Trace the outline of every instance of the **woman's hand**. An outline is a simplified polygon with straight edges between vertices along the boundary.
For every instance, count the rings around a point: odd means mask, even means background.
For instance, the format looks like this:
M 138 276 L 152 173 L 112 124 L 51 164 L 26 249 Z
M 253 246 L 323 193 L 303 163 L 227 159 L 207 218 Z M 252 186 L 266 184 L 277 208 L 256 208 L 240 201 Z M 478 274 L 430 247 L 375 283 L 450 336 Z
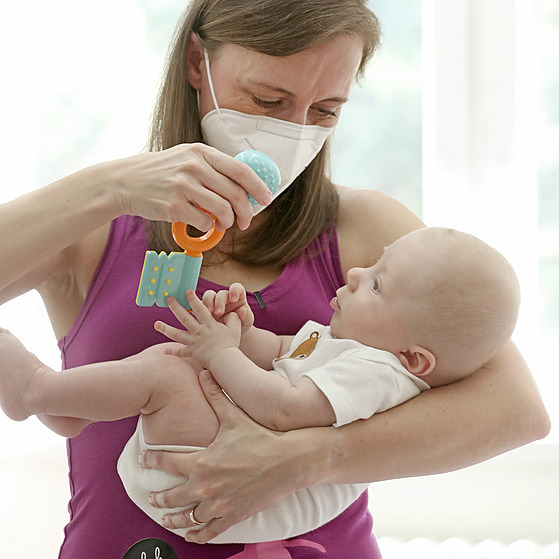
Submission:
M 249 166 L 213 148 L 200 143 L 178 145 L 163 151 L 145 153 L 113 162 L 116 186 L 113 193 L 120 214 L 136 215 L 152 220 L 173 222 L 178 221 L 187 223 L 203 231 L 209 230 L 213 222 L 209 212 L 215 216 L 217 230 L 223 230 L 232 226 L 236 215 L 239 228 L 244 230 L 248 227 L 253 215 L 247 192 L 251 194 L 260 204 L 267 205 L 272 199 L 268 187 Z
M 185 454 L 157 451 L 144 451 L 141 456 L 141 465 L 186 477 L 186 482 L 170 490 L 151 494 L 150 502 L 158 508 L 174 508 L 196 503 L 195 517 L 199 522 L 208 522 L 201 530 L 189 532 L 185 539 L 197 543 L 206 543 L 230 527 L 255 514 L 275 504 L 281 497 L 307 485 L 303 480 L 308 471 L 307 467 L 316 459 L 316 451 L 309 452 L 309 445 L 297 445 L 287 439 L 289 435 L 268 430 L 253 421 L 227 398 L 207 370 L 199 375 L 202 388 L 220 423 L 219 431 L 213 443 L 205 450 L 190 454 Z M 165 515 L 163 520 L 167 528 L 192 527 L 193 523 L 188 511 Z

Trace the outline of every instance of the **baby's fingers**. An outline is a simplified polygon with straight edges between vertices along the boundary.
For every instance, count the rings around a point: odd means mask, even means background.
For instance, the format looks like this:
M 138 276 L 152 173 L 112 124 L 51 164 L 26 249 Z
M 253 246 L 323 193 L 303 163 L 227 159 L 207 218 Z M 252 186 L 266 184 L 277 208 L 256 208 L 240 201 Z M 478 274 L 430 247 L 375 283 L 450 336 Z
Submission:
M 192 316 L 191 312 L 186 310 L 175 298 L 170 296 L 166 300 L 168 306 L 180 323 L 188 329 L 190 329 L 197 320 Z
M 242 326 L 246 328 L 251 327 L 254 323 L 254 316 L 252 311 L 248 305 L 242 305 L 242 307 L 235 311 L 239 318 Z
M 243 285 L 237 282 L 230 285 L 229 291 L 230 297 L 231 302 L 237 302 L 243 304 L 247 302 L 246 291 Z
M 198 297 L 193 290 L 189 289 L 185 293 L 187 300 L 190 305 L 193 312 L 196 318 L 191 315 L 186 319 L 189 322 L 196 320 L 202 324 L 206 324 L 215 321 L 211 313 L 201 300 Z M 188 327 L 186 323 L 185 326 Z
M 177 342 L 184 344 L 188 344 L 188 332 L 174 327 L 167 324 L 161 321 L 155 321 L 154 326 L 155 330 L 161 333 L 170 339 Z
M 187 357 L 191 357 L 191 353 L 190 349 L 187 345 L 181 344 L 173 344 L 169 342 L 165 348 L 164 353 L 168 355 L 171 355 L 182 358 Z
M 227 310 L 227 304 L 236 302 L 231 298 L 229 291 L 223 290 L 217 293 L 215 298 L 214 311 L 215 316 L 223 316 Z
M 219 316 L 229 312 L 235 311 L 247 303 L 246 292 L 243 286 L 239 283 L 233 283 L 228 290 L 223 290 L 217 293 L 215 300 L 215 314 Z
M 206 291 L 205 291 L 202 297 L 202 302 L 211 313 L 215 313 L 215 306 L 216 292 L 212 290 L 208 290 Z

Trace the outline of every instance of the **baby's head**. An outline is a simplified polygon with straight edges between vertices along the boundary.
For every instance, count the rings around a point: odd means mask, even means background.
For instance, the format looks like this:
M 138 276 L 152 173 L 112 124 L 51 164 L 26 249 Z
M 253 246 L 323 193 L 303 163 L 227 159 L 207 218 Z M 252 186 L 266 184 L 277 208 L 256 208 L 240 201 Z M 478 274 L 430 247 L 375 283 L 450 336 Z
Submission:
M 333 336 L 356 339 L 362 343 L 394 353 L 406 368 L 433 386 L 452 382 L 476 370 L 493 356 L 511 336 L 516 323 L 520 299 L 518 280 L 511 266 L 500 253 L 476 237 L 468 234 L 445 228 L 424 228 L 406 235 L 387 247 L 378 262 L 369 269 L 351 269 L 348 274 L 348 284 L 338 291 L 338 297 L 332 304 L 336 311 L 331 322 Z

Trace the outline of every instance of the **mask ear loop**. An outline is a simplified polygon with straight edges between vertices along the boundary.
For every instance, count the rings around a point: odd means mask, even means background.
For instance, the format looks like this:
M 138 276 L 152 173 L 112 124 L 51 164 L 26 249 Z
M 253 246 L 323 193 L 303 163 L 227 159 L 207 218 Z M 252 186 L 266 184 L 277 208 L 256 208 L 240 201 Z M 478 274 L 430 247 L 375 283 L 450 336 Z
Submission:
M 210 91 L 215 108 L 221 118 L 221 111 L 217 102 L 217 101 L 214 89 L 213 82 L 211 75 L 210 66 L 209 55 L 206 48 L 204 46 L 203 48 L 205 63 Z
M 207 74 L 209 88 L 214 105 L 216 111 L 223 121 L 223 116 L 216 97 L 211 74 L 210 65 L 209 55 L 207 49 L 203 46 L 204 57 Z M 245 136 L 244 140 L 250 149 L 256 149 Z M 227 122 L 225 120 L 225 126 L 228 126 Z M 198 107 L 199 105 L 199 97 L 198 99 Z

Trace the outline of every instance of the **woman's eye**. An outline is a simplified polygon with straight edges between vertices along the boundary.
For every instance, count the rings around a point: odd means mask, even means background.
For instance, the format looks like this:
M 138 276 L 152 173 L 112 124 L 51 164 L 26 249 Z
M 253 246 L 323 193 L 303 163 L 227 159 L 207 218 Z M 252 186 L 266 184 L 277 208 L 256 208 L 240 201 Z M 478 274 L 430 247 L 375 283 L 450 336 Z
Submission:
M 265 108 L 272 108 L 277 106 L 281 104 L 282 100 L 277 100 L 271 101 L 262 99 L 253 95 L 252 98 L 253 102 L 259 106 Z
M 323 117 L 327 118 L 330 117 L 338 118 L 338 113 L 334 110 L 329 110 L 322 108 L 317 108 L 318 113 Z

